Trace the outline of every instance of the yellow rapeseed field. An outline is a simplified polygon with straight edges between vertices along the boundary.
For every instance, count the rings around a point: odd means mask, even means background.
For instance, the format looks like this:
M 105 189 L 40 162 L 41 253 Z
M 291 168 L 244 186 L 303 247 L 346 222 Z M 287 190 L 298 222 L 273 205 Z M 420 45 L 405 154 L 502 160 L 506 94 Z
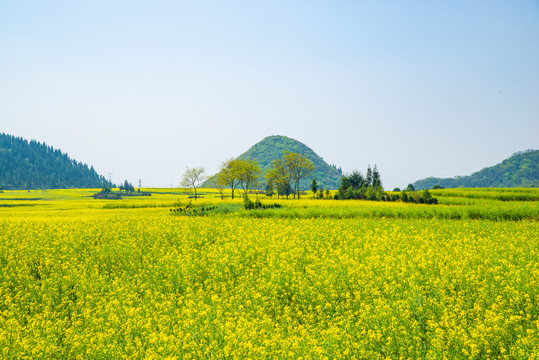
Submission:
M 300 200 L 262 199 L 264 203 L 281 203 L 282 208 L 256 211 L 238 210 L 242 199 L 222 200 L 217 192 L 206 191 L 196 206 L 236 206 L 236 211 L 198 216 L 177 215 L 169 209 L 189 201 L 185 192 L 168 189 L 154 190 L 153 196 L 94 201 L 91 190 L 7 191 L 0 194 L 0 358 L 15 359 L 539 359 L 539 191 L 533 189 L 518 199 L 518 191 L 502 193 L 467 190 L 437 190 L 440 206 L 359 201 L 313 200 L 307 195 Z

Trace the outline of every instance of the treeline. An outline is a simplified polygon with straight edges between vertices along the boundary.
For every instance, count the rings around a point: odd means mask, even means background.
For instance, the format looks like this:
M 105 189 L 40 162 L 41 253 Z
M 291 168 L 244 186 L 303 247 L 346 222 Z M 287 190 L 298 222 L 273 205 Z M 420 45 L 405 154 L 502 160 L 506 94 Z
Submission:
M 34 140 L 28 141 L 22 138 L 2 133 L 0 137 L 0 187 L 7 190 L 24 189 L 47 189 L 70 188 L 98 188 L 107 182 L 104 177 L 97 173 L 94 168 L 71 159 L 68 155 L 43 143 L 38 142 Z
M 354 170 L 351 174 L 342 176 L 337 196 L 337 199 L 354 199 L 377 200 L 382 200 L 384 197 L 384 193 L 381 180 L 380 175 L 375 164 L 374 170 L 369 166 L 365 177 L 359 170 Z
M 380 174 L 375 164 L 372 170 L 369 164 L 365 177 L 359 170 L 354 170 L 351 174 L 342 176 L 340 185 L 337 193 L 334 198 L 343 200 L 354 199 L 377 201 L 398 201 L 414 203 L 429 204 L 437 204 L 437 199 L 432 197 L 431 193 L 427 190 L 419 192 L 414 191 L 413 187 L 409 185 L 408 191 L 395 191 L 392 193 L 384 192 Z
M 300 182 L 311 174 L 316 169 L 312 161 L 301 154 L 285 151 L 280 159 L 273 160 L 270 168 L 264 174 L 256 160 L 229 159 L 223 162 L 219 171 L 211 180 L 212 184 L 223 193 L 223 189 L 230 189 L 232 198 L 234 198 L 235 191 L 239 186 L 246 195 L 250 189 L 257 189 L 263 177 L 267 183 L 266 190 L 266 195 L 271 196 L 275 193 L 278 197 L 283 195 L 287 198 L 291 195 L 299 199 L 300 195 Z
M 140 188 L 136 191 L 133 185 L 129 181 L 125 180 L 123 183 L 118 186 L 119 191 L 115 191 L 110 187 L 108 183 L 104 183 L 102 189 L 98 192 L 91 196 L 95 199 L 119 200 L 123 198 L 123 196 L 151 196 L 151 192 L 142 192 Z
M 312 161 L 300 154 L 284 151 L 281 158 L 273 160 L 270 168 L 264 174 L 255 160 L 231 159 L 224 161 L 218 173 L 210 179 L 212 185 L 216 187 L 224 199 L 224 189 L 231 189 L 232 200 L 238 187 L 242 189 L 245 198 L 250 190 L 258 189 L 262 175 L 267 183 L 265 192 L 266 196 L 283 196 L 288 199 L 291 195 L 295 198 L 300 198 L 300 182 L 311 175 L 315 169 Z M 384 192 L 381 177 L 376 165 L 371 169 L 369 164 L 365 177 L 358 169 L 347 175 L 342 175 L 339 188 L 336 194 L 332 198 L 329 189 L 324 190 L 318 184 L 316 178 L 312 178 L 311 189 L 314 198 L 346 200 L 351 199 L 379 201 L 397 201 L 427 204 L 436 204 L 437 200 L 428 190 L 416 192 L 410 184 L 406 191 Z M 186 187 L 194 188 L 196 194 L 196 189 L 202 181 L 204 168 L 200 168 L 196 169 L 187 169 L 182 184 Z M 196 171 L 197 177 L 188 176 Z M 191 181 L 184 181 L 187 177 Z

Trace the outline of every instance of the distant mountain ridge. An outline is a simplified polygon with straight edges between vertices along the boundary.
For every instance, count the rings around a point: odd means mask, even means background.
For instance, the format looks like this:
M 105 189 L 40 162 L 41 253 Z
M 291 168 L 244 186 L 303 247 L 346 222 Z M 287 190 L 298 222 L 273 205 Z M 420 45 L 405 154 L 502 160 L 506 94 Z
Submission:
M 430 177 L 414 182 L 413 185 L 416 189 L 428 189 L 435 185 L 439 185 L 445 188 L 452 188 L 463 187 L 467 188 L 482 187 L 539 187 L 539 150 L 527 150 L 514 154 L 500 163 L 491 167 L 485 168 L 468 176 L 459 176 L 452 178 L 440 178 Z
M 106 182 L 105 178 L 97 173 L 94 168 L 73 160 L 66 154 L 45 144 L 33 140 L 29 141 L 19 137 L 1 133 L 0 138 L 0 187 L 6 190 L 29 189 L 88 188 L 99 188 Z
M 282 158 L 284 151 L 294 152 L 303 155 L 312 161 L 316 169 L 308 178 L 303 179 L 300 183 L 300 189 L 305 190 L 309 190 L 313 178 L 316 178 L 318 185 L 325 189 L 338 189 L 342 174 L 339 169 L 328 164 L 310 148 L 299 141 L 285 136 L 273 135 L 265 138 L 237 157 L 237 159 L 244 160 L 256 160 L 261 169 L 264 174 L 272 165 L 273 160 Z M 262 178 L 260 182 L 261 187 L 265 187 L 266 181 Z M 205 186 L 211 186 L 209 183 Z

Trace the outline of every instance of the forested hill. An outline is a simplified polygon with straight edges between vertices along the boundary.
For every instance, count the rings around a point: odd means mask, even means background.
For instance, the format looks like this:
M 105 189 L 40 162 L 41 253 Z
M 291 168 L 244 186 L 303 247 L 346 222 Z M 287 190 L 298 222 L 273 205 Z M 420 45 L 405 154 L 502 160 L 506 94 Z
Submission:
M 22 138 L 0 133 L 0 189 L 10 190 L 15 189 L 44 189 L 67 188 L 97 188 L 102 186 L 105 181 L 104 177 L 97 174 L 94 168 L 70 159 L 68 155 L 43 143 L 33 140 L 29 142 Z
M 431 177 L 417 181 L 413 184 L 416 189 L 421 189 L 432 188 L 435 184 L 445 188 L 452 188 L 463 187 L 467 188 L 482 187 L 539 187 L 539 150 L 528 150 L 523 152 L 518 152 L 494 166 L 483 169 L 468 176 L 460 176 L 453 178 L 439 178 Z
M 309 178 L 303 179 L 300 183 L 300 188 L 304 190 L 309 189 L 313 177 L 316 178 L 318 184 L 325 189 L 338 189 L 342 175 L 339 169 L 328 164 L 310 148 L 304 144 L 296 140 L 283 136 L 274 135 L 265 138 L 240 155 L 238 159 L 244 160 L 253 159 L 257 161 L 264 174 L 272 165 L 273 160 L 282 158 L 284 151 L 294 152 L 303 155 L 312 161 L 316 169 Z

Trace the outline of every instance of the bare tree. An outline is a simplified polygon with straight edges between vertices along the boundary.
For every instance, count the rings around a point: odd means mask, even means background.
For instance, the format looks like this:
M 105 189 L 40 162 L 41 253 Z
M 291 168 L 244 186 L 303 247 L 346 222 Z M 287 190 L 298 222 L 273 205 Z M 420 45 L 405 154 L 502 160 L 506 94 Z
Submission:
M 198 168 L 186 168 L 186 171 L 183 176 L 181 184 L 182 187 L 190 188 L 194 188 L 195 197 L 195 201 L 197 198 L 197 188 L 200 187 L 206 178 L 204 175 L 205 169 L 202 167 Z

